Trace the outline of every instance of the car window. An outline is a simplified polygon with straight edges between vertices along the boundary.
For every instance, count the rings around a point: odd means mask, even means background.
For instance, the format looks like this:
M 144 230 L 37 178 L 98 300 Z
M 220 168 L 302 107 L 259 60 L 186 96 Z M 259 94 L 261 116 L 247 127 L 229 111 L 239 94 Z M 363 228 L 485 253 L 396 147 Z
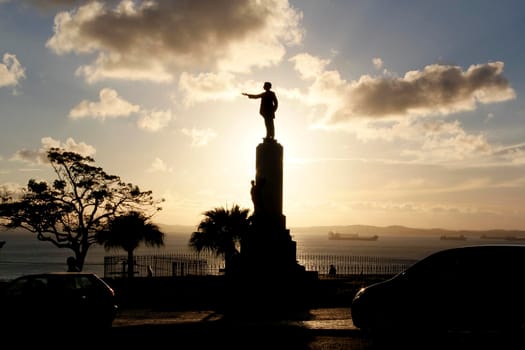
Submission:
M 42 294 L 47 291 L 48 283 L 47 279 L 42 277 L 26 277 L 15 280 L 6 287 L 5 294 L 8 296 L 13 296 L 36 295 Z
M 524 272 L 525 266 L 525 255 L 521 250 L 505 248 L 491 248 L 454 249 L 435 253 L 419 261 L 406 270 L 403 274 L 402 278 L 413 284 L 444 285 L 452 284 L 459 288 L 471 288 L 484 287 L 490 280 L 492 286 L 500 286 L 505 289 L 525 282 L 525 276 Z
M 31 288 L 37 292 L 42 291 L 43 293 L 46 289 L 47 291 L 48 284 L 48 280 L 45 278 L 34 278 L 31 282 Z
M 85 289 L 89 289 L 94 288 L 94 284 L 92 280 L 87 276 L 79 276 L 75 278 L 76 286 L 78 288 Z
M 435 253 L 417 262 L 406 271 L 404 278 L 411 283 L 427 285 L 443 285 L 461 282 L 469 273 L 471 263 L 468 258 L 453 251 L 443 252 Z
M 49 282 L 50 286 L 50 288 L 56 291 L 58 290 L 65 291 L 70 290 L 74 290 L 75 288 L 75 284 L 73 279 L 69 278 L 65 278 L 61 276 L 50 276 Z
M 445 268 L 448 262 L 444 258 L 442 253 L 431 255 L 417 262 L 413 265 L 407 270 L 406 275 L 409 279 L 416 280 L 428 280 L 435 279 L 437 274 L 439 274 L 441 269 Z M 451 268 L 448 266 L 447 270 Z

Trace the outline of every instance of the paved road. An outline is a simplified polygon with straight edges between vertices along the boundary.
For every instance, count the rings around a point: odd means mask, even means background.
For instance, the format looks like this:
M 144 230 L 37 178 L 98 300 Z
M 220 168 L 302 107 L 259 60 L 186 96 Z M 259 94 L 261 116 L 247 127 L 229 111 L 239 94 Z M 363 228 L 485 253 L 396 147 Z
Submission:
M 299 313 L 295 313 L 286 318 L 277 320 L 264 320 L 258 319 L 256 314 L 254 318 L 245 318 L 231 322 L 241 322 L 244 324 L 259 324 L 262 322 L 275 325 L 284 325 L 302 327 L 312 330 L 356 331 L 357 329 L 352 322 L 349 308 L 318 308 Z M 225 316 L 212 311 L 203 310 L 175 311 L 156 311 L 149 309 L 131 309 L 121 311 L 113 324 L 114 328 L 123 327 L 153 325 L 170 325 L 200 323 L 209 323 L 224 320 Z
M 354 349 L 366 342 L 352 323 L 350 312 L 347 308 L 322 308 L 293 314 L 288 317 L 277 319 L 262 319 L 255 317 L 245 317 L 241 319 L 232 319 L 211 311 L 163 311 L 141 310 L 124 310 L 120 312 L 111 329 L 109 338 L 113 339 L 120 345 L 124 342 L 132 345 L 147 337 L 151 339 L 175 342 L 178 349 L 285 349 L 289 350 L 300 349 Z
M 525 349 L 524 337 L 498 334 L 448 334 L 437 337 L 435 335 L 406 333 L 384 336 L 372 336 L 361 331 L 353 325 L 349 308 L 318 308 L 277 320 L 249 318 L 245 319 L 229 319 L 212 311 L 181 311 L 165 312 L 146 310 L 128 310 L 120 313 L 108 335 L 109 344 L 120 345 L 135 345 L 148 339 L 157 342 L 167 342 L 179 349 L 283 349 L 291 350 L 298 349 L 310 350 L 349 349 L 369 350 L 374 349 L 416 349 L 420 350 L 435 349 L 445 350 L 458 349 L 490 349 L 494 350 Z

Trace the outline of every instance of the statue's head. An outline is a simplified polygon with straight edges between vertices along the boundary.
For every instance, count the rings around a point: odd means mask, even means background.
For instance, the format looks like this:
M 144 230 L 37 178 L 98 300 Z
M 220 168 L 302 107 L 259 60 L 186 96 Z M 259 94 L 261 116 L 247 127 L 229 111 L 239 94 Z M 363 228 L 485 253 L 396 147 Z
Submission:
M 265 82 L 263 86 L 264 89 L 267 90 L 271 89 L 272 85 L 270 82 Z

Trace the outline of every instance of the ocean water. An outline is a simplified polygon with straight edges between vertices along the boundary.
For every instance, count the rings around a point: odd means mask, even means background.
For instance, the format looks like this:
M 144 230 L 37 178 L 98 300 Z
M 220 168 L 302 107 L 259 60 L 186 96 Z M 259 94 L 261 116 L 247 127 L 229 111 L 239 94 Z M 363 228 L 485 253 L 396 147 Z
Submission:
M 404 236 L 388 235 L 380 236 L 377 241 L 339 240 L 329 240 L 327 232 L 311 233 L 305 233 L 299 230 L 290 232 L 292 238 L 297 244 L 297 257 L 308 255 L 366 256 L 374 256 L 388 258 L 418 260 L 436 251 L 452 247 L 493 243 L 502 243 L 519 244 L 523 242 L 511 242 L 503 240 L 491 240 L 483 239 L 478 236 L 468 236 L 466 241 L 446 240 L 440 240 L 439 236 L 434 235 L 418 236 Z M 38 241 L 34 235 L 24 231 L 10 232 L 0 231 L 0 240 L 5 240 L 6 244 L 0 249 L 0 280 L 8 280 L 24 274 L 51 271 L 63 271 L 67 269 L 66 260 L 68 256 L 72 255 L 70 250 L 58 248 L 48 242 Z M 135 252 L 136 256 L 140 255 L 185 253 L 190 252 L 188 245 L 191 232 L 166 233 L 165 247 L 157 248 L 139 247 Z M 126 254 L 121 250 L 106 251 L 102 246 L 94 245 L 90 248 L 83 271 L 95 272 L 101 276 L 104 276 L 104 257 Z
M 24 274 L 45 272 L 52 271 L 67 271 L 66 259 L 74 254 L 70 249 L 58 248 L 49 242 L 38 241 L 35 234 L 24 231 L 0 231 L 0 239 L 7 242 L 0 250 L 0 280 L 9 280 Z M 165 246 L 160 248 L 139 247 L 134 254 L 137 255 L 157 254 L 181 252 L 189 252 L 188 243 L 191 232 L 186 234 L 176 233 L 178 234 L 166 234 Z M 126 255 L 123 250 L 114 250 L 106 251 L 101 245 L 92 245 L 89 250 L 85 262 L 83 271 L 96 273 L 101 276 L 104 276 L 104 256 Z

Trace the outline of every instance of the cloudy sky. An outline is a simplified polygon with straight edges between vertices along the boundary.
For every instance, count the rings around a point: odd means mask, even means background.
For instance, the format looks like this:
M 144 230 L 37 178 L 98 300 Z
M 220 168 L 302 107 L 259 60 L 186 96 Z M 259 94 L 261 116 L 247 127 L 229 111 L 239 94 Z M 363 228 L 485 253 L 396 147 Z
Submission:
M 258 101 L 246 98 L 241 92 L 259 93 L 265 80 L 271 82 L 280 102 L 275 121 L 277 141 L 284 147 L 284 183 L 283 208 L 288 227 L 357 224 L 468 229 L 525 229 L 525 41 L 525 3 L 521 1 L 438 1 L 222 0 L 206 1 L 146 0 L 142 1 L 0 0 L 0 185 L 11 189 L 25 186 L 30 178 L 54 180 L 50 166 L 43 161 L 46 149 L 55 145 L 94 157 L 97 166 L 166 200 L 155 221 L 164 224 L 198 225 L 205 210 L 236 204 L 251 209 L 250 182 L 255 176 L 255 149 L 265 135 L 264 121 L 258 114 Z

